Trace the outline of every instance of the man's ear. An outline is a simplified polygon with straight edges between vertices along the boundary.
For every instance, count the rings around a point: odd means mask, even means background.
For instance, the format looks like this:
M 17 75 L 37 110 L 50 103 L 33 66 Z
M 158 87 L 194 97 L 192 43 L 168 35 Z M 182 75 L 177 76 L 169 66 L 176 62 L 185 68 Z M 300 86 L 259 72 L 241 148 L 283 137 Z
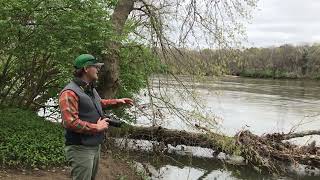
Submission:
M 88 68 L 87 67 L 83 67 L 85 73 L 89 72 L 88 71 Z

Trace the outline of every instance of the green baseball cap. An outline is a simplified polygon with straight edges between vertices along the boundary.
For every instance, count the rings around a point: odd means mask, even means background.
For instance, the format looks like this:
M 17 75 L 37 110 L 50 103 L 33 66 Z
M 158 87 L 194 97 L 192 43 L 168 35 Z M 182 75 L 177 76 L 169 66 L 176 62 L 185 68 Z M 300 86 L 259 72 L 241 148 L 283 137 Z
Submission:
M 80 69 L 87 66 L 91 65 L 100 66 L 104 65 L 104 63 L 99 63 L 97 59 L 93 56 L 90 54 L 82 54 L 76 58 L 74 62 L 74 66 L 76 69 Z

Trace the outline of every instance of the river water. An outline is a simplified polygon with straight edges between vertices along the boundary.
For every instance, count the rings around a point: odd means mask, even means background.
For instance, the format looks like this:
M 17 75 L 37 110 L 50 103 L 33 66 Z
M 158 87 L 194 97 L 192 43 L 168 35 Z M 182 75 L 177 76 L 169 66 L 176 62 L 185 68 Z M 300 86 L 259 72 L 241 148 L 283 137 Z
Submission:
M 243 129 L 247 129 L 256 134 L 260 135 L 265 133 L 310 130 L 316 130 L 320 128 L 320 82 L 308 80 L 288 80 L 256 79 L 233 77 L 209 78 L 198 80 L 186 77 L 179 77 L 184 84 L 183 86 L 175 80 L 171 78 L 154 76 L 152 79 L 153 87 L 151 91 L 158 95 L 162 92 L 166 96 L 168 100 L 174 103 L 178 108 L 190 110 L 194 107 L 194 103 L 181 95 L 186 89 L 196 96 L 204 106 L 200 111 L 211 115 L 215 115 L 219 131 L 231 136 Z M 165 162 L 154 161 L 155 156 L 141 156 L 136 161 L 148 164 L 153 171 L 153 179 L 164 179 L 168 180 L 187 179 L 273 179 L 274 177 L 260 175 L 249 169 L 224 165 L 219 160 L 202 158 L 206 154 L 210 154 L 210 150 L 196 150 L 190 147 L 183 147 L 183 149 L 177 149 L 178 154 L 188 154 L 188 152 L 193 152 L 190 156 L 198 156 L 189 159 L 188 156 L 173 155 L 174 160 L 169 156 Z M 166 127 L 176 129 L 192 130 L 193 129 L 174 115 L 163 110 L 161 118 L 156 120 L 156 124 Z M 313 140 L 320 142 L 318 136 L 308 137 L 295 139 L 291 141 L 298 144 L 306 144 Z M 141 103 L 147 103 L 151 101 L 145 95 L 149 91 L 143 90 L 140 95 Z M 137 120 L 138 124 L 145 125 L 149 125 L 147 118 L 139 117 Z M 320 177 L 304 176 L 292 178 L 307 179 L 320 179 Z M 290 179 L 288 176 L 282 179 Z

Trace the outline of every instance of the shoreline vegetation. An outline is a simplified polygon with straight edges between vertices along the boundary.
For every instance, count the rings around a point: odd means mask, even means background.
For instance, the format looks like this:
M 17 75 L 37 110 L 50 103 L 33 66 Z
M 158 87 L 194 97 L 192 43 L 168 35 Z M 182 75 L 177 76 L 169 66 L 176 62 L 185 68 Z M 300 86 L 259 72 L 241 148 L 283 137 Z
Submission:
M 250 71 L 243 71 L 237 74 L 233 74 L 230 76 L 241 77 L 251 78 L 258 79 L 277 79 L 294 80 L 306 79 L 309 80 L 320 80 L 320 76 L 318 77 L 299 76 L 297 75 L 284 72 L 275 72 L 275 73 L 269 70 L 261 71 L 252 71 L 248 70 Z
M 311 77 L 309 76 L 303 76 L 291 73 L 278 71 L 266 70 L 257 71 L 253 70 L 246 70 L 242 71 L 237 74 L 231 74 L 231 76 L 242 77 L 252 78 L 259 79 L 278 79 L 297 80 L 302 79 L 313 80 L 320 80 L 320 76 Z

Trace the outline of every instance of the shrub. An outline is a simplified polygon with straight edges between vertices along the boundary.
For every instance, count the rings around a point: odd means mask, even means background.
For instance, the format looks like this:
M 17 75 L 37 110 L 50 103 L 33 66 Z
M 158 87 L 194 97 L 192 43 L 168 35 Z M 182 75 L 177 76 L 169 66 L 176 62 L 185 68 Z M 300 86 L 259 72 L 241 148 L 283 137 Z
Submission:
M 35 167 L 61 165 L 65 163 L 64 150 L 63 151 L 64 145 L 63 128 L 58 124 L 47 121 L 40 117 L 38 117 L 36 113 L 31 111 L 14 108 L 5 108 L 0 110 L 0 162 L 2 166 L 17 167 Z

